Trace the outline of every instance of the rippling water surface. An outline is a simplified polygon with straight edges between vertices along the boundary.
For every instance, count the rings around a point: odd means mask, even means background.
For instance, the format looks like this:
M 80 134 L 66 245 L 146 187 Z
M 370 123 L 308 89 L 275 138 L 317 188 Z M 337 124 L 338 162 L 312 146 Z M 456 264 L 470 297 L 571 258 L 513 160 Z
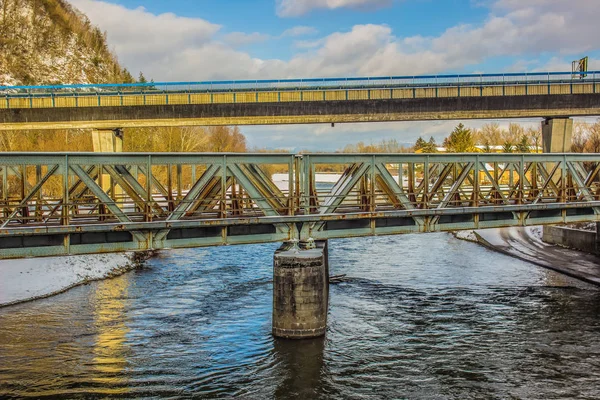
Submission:
M 330 273 L 348 275 L 351 280 L 331 287 L 328 335 L 323 339 L 307 341 L 276 340 L 271 337 L 272 256 L 277 244 L 169 251 L 150 261 L 147 268 L 111 280 L 90 284 L 47 299 L 0 310 L 0 397 L 52 397 L 75 398 L 136 397 L 341 398 L 587 398 L 600 398 L 600 292 L 557 274 L 456 239 L 446 233 L 330 241 Z

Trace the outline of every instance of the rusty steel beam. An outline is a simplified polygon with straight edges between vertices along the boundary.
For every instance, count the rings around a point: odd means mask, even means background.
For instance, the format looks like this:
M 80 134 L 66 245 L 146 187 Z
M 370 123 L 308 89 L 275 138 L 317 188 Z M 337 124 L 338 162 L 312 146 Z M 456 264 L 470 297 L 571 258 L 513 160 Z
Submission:
M 0 154 L 0 173 L 2 177 L 0 247 L 0 258 L 86 253 L 141 249 L 171 248 L 264 242 L 296 239 L 300 240 L 469 229 L 600 220 L 600 194 L 596 180 L 600 169 L 600 154 L 307 154 L 118 154 Z M 103 170 L 125 191 L 120 193 L 98 183 Z M 326 171 L 340 171 L 331 182 L 331 189 L 319 189 L 320 175 Z M 266 171 L 283 169 L 289 182 L 276 182 Z M 177 168 L 176 186 L 172 180 L 172 168 Z M 35 210 L 35 217 L 28 218 L 29 210 Z M 129 173 L 134 168 L 141 174 Z M 54 218 L 59 209 L 61 218 Z M 197 169 L 205 172 L 196 176 Z

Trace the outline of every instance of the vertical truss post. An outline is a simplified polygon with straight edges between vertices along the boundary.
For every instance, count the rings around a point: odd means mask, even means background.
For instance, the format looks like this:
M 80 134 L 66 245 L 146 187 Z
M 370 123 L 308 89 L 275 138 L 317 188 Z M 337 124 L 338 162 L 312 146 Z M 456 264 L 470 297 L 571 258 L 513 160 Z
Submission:
M 167 166 L 167 191 L 168 189 L 167 198 L 167 204 L 168 204 L 167 208 L 170 213 L 174 210 L 173 186 L 172 181 L 172 164 L 168 163 Z
M 42 219 L 42 206 L 41 208 L 42 200 L 42 192 L 41 188 L 39 189 L 36 196 L 35 217 L 35 222 L 40 222 Z M 42 166 L 40 165 L 36 165 L 36 184 L 40 183 L 42 179 Z
M 374 153 L 371 157 L 369 180 L 370 180 L 370 184 L 369 207 L 368 209 L 370 212 L 374 212 L 376 207 L 376 194 L 375 187 L 376 189 L 375 178 L 375 156 Z M 376 221 L 372 220 L 373 228 Z
M 502 196 L 500 184 L 498 177 L 498 163 L 494 161 L 493 166 L 493 180 L 492 184 L 494 185 L 495 189 L 494 195 L 493 198 L 494 198 L 493 205 L 497 204 L 497 202 Z
M 20 200 L 21 200 L 25 199 L 26 195 L 26 190 L 27 172 L 27 168 L 25 165 L 21 165 L 20 168 L 21 179 L 20 184 Z M 26 204 L 23 208 L 22 206 L 21 213 L 23 218 L 22 223 L 25 224 L 28 222 L 29 214 L 29 209 L 27 205 Z
M 294 175 L 295 177 L 294 170 L 294 156 L 291 156 L 288 162 L 288 200 L 287 198 L 288 215 L 294 215 L 295 206 L 294 201 Z
M 177 202 L 181 201 L 182 197 L 182 165 L 178 163 L 176 166 L 177 176 Z
M 304 170 L 302 182 L 301 202 L 304 206 L 304 214 L 306 215 L 311 213 L 311 202 L 310 195 L 311 197 L 310 186 L 310 182 L 312 179 L 313 168 L 311 164 L 310 155 L 304 155 L 302 161 L 303 159 L 304 166 L 303 170 Z
M 3 205 L 2 203 L 3 215 L 8 218 L 9 212 L 10 214 L 8 207 L 9 193 L 8 178 L 8 167 L 6 164 L 2 169 L 2 197 Z
M 538 165 L 537 161 L 534 161 L 533 164 L 531 171 L 531 178 L 532 176 L 531 184 L 531 188 L 529 197 L 532 201 L 537 198 L 539 193 L 538 186 Z
M 223 155 L 222 163 L 221 190 L 221 199 L 220 206 L 221 218 L 227 218 L 227 201 L 226 203 L 227 195 L 227 155 Z
M 417 200 L 415 192 L 415 184 L 414 179 L 415 181 L 414 166 L 414 162 L 407 162 L 408 182 L 408 190 L 409 200 L 417 207 L 418 207 L 417 202 Z
M 68 155 L 65 155 L 63 170 L 63 187 L 61 214 L 61 225 L 65 226 L 69 226 L 69 201 L 70 203 L 69 194 L 69 164 Z M 65 249 L 65 253 L 68 254 L 70 253 L 70 241 L 71 235 L 65 234 L 63 240 L 63 244 Z
M 152 205 L 153 199 L 152 186 L 153 182 L 152 169 L 152 155 L 148 155 L 147 158 L 146 183 L 147 197 L 148 201 L 145 205 L 144 215 L 144 219 L 147 223 L 152 221 Z
M 403 188 L 403 164 L 402 162 L 398 162 L 398 184 L 400 188 Z
M 472 200 L 471 207 L 479 207 L 480 191 L 480 174 L 479 170 L 480 166 L 480 162 L 479 155 L 475 155 L 476 160 L 473 169 L 474 178 L 473 181 L 473 189 Z M 479 215 L 475 214 L 476 223 L 478 223 Z
M 301 193 L 301 177 L 303 165 L 301 156 L 294 156 L 294 166 L 295 184 L 294 197 L 293 195 L 295 211 L 296 212 L 300 213 L 301 209 L 301 203 L 300 199 Z
M 525 178 L 525 160 L 523 155 L 521 155 L 521 158 L 519 162 L 519 185 L 517 199 L 517 204 L 523 204 L 524 202 Z
M 423 210 L 428 208 L 429 198 L 428 200 L 429 194 L 429 156 L 426 156 L 426 159 L 424 165 L 423 185 L 422 206 Z
M 65 155 L 62 180 L 63 186 L 61 214 L 61 225 L 65 226 L 69 226 L 69 205 L 70 201 L 69 196 L 69 156 Z M 64 245 L 67 245 L 66 241 Z M 65 235 L 68 237 L 70 235 Z M 67 238 L 64 239 L 67 240 Z

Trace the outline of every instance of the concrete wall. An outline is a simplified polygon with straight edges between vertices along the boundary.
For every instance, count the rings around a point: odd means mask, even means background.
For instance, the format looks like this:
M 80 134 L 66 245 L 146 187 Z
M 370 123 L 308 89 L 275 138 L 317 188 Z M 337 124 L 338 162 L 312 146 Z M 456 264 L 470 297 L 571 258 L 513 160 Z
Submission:
M 140 126 L 166 126 L 189 125 L 266 124 L 301 123 L 419 120 L 536 117 L 600 115 L 600 94 L 556 94 L 551 95 L 496 96 L 492 97 L 427 98 L 338 101 L 312 101 L 259 103 L 114 106 L 68 108 L 0 109 L 0 129 L 89 128 L 120 128 Z
M 542 240 L 545 242 L 579 250 L 591 253 L 598 253 L 598 247 L 596 237 L 596 232 L 569 228 L 557 226 L 544 226 Z

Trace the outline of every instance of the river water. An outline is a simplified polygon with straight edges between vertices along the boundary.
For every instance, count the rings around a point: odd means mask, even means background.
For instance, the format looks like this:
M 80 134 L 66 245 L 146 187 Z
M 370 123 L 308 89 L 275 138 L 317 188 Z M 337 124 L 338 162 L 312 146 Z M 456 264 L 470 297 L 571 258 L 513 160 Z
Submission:
M 82 286 L 51 298 L 0 309 L 0 397 L 122 398 L 147 397 L 350 399 L 381 398 L 465 399 L 472 398 L 600 398 L 600 291 L 561 275 L 454 238 L 448 233 L 339 240 L 330 242 L 330 273 L 348 275 L 350 281 L 331 286 L 328 333 L 324 339 L 305 341 L 276 340 L 271 336 L 272 256 L 277 244 L 166 251 L 148 262 L 147 268 L 113 279 Z

